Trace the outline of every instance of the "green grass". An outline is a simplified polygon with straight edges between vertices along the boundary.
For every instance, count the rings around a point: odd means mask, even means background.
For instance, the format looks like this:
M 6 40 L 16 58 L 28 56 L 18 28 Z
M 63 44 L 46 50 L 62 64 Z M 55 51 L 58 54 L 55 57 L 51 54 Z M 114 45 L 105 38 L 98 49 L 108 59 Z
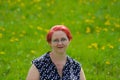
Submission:
M 50 50 L 50 48 L 47 43 L 45 38 L 46 38 L 47 31 L 54 25 L 59 24 L 63 24 L 69 27 L 73 35 L 73 39 L 67 51 L 68 55 L 69 55 L 79 61 L 82 65 L 84 69 L 87 80 L 119 80 L 120 78 L 120 9 L 119 11 L 120 5 L 120 1 L 118 0 L 61 0 L 25 0 L 0 0 L 0 79 L 3 80 L 25 80 L 26 77 L 29 69 L 31 65 L 31 61 L 35 58 L 39 57 L 40 56 L 46 52 Z

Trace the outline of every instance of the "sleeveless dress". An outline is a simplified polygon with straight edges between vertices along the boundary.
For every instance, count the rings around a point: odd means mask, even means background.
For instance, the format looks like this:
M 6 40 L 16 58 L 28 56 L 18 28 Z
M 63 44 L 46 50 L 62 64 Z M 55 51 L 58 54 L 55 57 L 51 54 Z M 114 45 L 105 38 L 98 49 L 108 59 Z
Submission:
M 64 65 L 62 73 L 62 77 L 58 74 L 57 69 L 55 65 L 52 61 L 50 57 L 49 52 L 45 54 L 38 58 L 33 60 L 32 62 L 36 67 L 38 70 L 40 74 L 40 80 L 80 80 L 80 75 L 81 67 L 79 63 L 79 62 L 76 61 L 68 56 L 67 55 L 67 60 L 65 65 Z

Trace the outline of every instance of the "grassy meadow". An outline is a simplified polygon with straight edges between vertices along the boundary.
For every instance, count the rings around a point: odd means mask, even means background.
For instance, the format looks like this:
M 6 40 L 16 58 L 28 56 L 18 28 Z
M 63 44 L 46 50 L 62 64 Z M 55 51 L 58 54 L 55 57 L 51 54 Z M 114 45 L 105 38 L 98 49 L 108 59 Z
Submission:
M 57 24 L 61 24 L 65 25 L 71 30 L 73 37 L 73 39 L 70 44 L 67 51 L 67 54 L 81 63 L 85 73 L 87 80 L 120 80 L 120 0 L 0 0 L 0 80 L 25 80 L 26 77 L 29 69 L 31 65 L 31 61 L 36 58 L 40 56 L 48 51 L 50 51 L 50 48 L 46 41 L 46 35 L 49 29 L 53 26 Z

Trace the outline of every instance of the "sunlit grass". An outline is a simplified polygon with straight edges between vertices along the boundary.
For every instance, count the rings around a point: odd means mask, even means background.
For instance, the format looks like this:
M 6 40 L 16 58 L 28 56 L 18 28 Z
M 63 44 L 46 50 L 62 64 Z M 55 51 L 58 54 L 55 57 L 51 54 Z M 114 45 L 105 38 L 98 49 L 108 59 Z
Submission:
M 3 80 L 25 80 L 28 71 L 31 65 L 31 61 L 35 58 L 39 57 L 40 56 L 46 52 L 50 50 L 50 48 L 46 41 L 46 35 L 51 26 L 58 24 L 63 24 L 69 27 L 73 35 L 73 40 L 72 40 L 67 52 L 68 54 L 69 55 L 79 61 L 82 65 L 84 69 L 86 76 L 87 80 L 119 80 L 120 78 L 120 53 L 120 13 L 119 9 L 120 5 L 120 1 L 118 0 L 76 0 L 72 0 L 68 1 L 66 0 L 62 1 L 58 0 L 31 0 L 33 1 L 25 0 L 4 0 L 0 1 L 0 79 Z

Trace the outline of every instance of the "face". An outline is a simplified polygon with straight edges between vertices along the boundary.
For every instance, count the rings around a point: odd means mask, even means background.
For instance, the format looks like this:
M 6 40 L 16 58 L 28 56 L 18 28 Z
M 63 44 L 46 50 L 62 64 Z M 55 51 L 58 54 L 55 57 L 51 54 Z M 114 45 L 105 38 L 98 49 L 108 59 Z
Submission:
M 65 53 L 66 51 L 67 46 L 68 47 L 70 41 L 69 40 L 66 34 L 62 31 L 55 31 L 52 36 L 50 45 L 52 49 L 53 52 L 58 53 Z

